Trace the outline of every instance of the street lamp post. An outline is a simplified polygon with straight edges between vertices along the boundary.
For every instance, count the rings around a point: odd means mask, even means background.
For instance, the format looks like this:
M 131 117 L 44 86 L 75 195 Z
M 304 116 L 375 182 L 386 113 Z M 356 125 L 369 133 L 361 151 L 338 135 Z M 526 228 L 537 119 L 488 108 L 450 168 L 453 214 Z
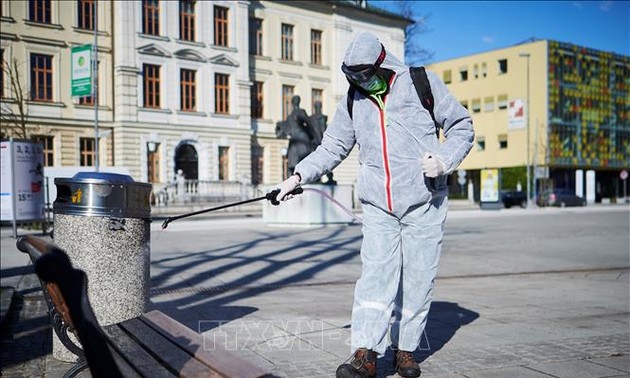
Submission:
M 99 151 L 99 144 L 100 140 L 98 118 L 98 24 L 97 20 L 98 12 L 98 1 L 94 1 L 94 8 L 93 23 L 94 31 L 93 38 L 94 38 L 92 59 L 93 79 L 93 91 L 94 113 L 94 132 L 95 146 L 94 150 L 95 154 L 94 159 L 95 171 L 99 173 L 99 164 L 100 160 Z
M 530 125 L 530 64 L 530 53 L 520 53 L 518 57 L 525 57 L 527 60 L 527 74 L 526 81 L 527 79 L 526 104 L 526 110 L 527 114 L 526 123 L 526 160 L 526 176 L 527 184 L 526 182 L 527 200 L 527 207 L 531 209 L 531 202 L 530 181 L 531 183 L 530 174 L 530 154 L 529 150 L 530 144 L 530 137 L 529 133 Z

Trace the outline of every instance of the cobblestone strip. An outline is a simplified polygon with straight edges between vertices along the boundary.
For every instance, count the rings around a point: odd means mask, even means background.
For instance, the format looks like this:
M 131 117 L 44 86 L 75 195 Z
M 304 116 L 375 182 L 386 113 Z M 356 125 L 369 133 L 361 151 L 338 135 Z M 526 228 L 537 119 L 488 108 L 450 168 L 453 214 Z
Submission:
M 26 296 L 18 295 L 14 300 L 14 307 L 9 315 L 8 324 L 2 335 L 0 356 L 2 377 L 32 377 L 44 375 L 45 365 L 43 357 L 47 354 L 52 352 L 52 340 L 51 329 L 49 325 L 46 306 L 43 296 L 30 295 Z
M 561 339 L 555 341 L 539 343 L 511 344 L 482 348 L 468 348 L 452 349 L 445 353 L 438 352 L 426 359 L 422 364 L 423 370 L 429 373 L 451 373 L 484 368 L 497 368 L 509 366 L 514 366 L 565 360 L 582 359 L 627 354 L 630 349 L 630 333 L 605 336 L 599 336 L 584 338 Z
M 616 334 L 616 335 L 566 339 L 549 342 L 537 343 L 510 344 L 481 348 L 454 348 L 447 351 L 437 351 L 421 363 L 423 374 L 432 375 L 460 373 L 473 370 L 499 368 L 567 360 L 576 360 L 627 354 L 630 349 L 630 334 Z M 262 354 L 251 351 L 240 351 L 245 354 L 256 354 L 266 360 L 265 367 L 274 374 L 281 377 L 332 377 L 338 366 L 344 362 L 334 356 L 326 357 L 316 352 L 310 356 L 301 354 L 295 359 L 283 359 L 273 358 L 273 362 Z M 378 376 L 396 376 L 392 362 L 392 354 L 388 353 L 378 359 Z M 416 360 L 423 360 L 427 355 L 427 351 L 422 351 L 416 355 Z M 289 357 L 292 352 L 286 352 Z
M 48 310 L 39 282 L 35 274 L 28 274 L 23 277 L 17 288 L 14 306 L 10 312 L 8 321 L 5 328 L 0 336 L 0 376 L 9 378 L 36 377 L 62 377 L 71 365 L 52 359 L 52 328 L 49 321 Z

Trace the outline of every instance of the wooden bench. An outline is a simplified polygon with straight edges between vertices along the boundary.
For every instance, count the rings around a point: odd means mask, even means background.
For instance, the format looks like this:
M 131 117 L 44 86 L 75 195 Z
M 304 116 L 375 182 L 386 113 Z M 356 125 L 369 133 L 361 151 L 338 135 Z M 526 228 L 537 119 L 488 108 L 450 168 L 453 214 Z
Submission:
M 270 377 L 264 370 L 222 349 L 205 350 L 202 336 L 159 311 L 152 311 L 138 317 L 120 323 L 102 327 L 98 324 L 87 294 L 88 279 L 85 273 L 73 267 L 67 254 L 52 243 L 30 235 L 20 237 L 17 242 L 18 250 L 29 254 L 41 283 L 48 306 L 52 327 L 63 344 L 80 359 L 63 377 L 73 377 L 88 367 L 93 377 L 227 377 L 243 378 Z M 68 332 L 72 332 L 82 345 L 74 344 Z

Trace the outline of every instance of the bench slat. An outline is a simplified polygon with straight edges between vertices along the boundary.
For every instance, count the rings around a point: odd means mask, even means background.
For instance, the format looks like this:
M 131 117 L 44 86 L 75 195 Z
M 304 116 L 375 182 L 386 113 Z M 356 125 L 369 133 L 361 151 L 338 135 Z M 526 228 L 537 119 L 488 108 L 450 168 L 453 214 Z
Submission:
M 134 378 L 138 377 L 138 378 L 142 377 L 129 363 L 117 350 L 110 345 L 108 345 L 109 350 L 117 366 L 121 376 L 127 378 Z
M 131 363 L 141 376 L 156 378 L 171 378 L 177 376 L 163 366 L 152 356 L 138 344 L 116 324 L 108 326 L 102 328 L 108 338 L 108 342 L 113 349 Z
M 134 318 L 118 324 L 142 345 L 142 347 L 160 359 L 160 363 L 174 372 L 178 373 L 180 377 L 205 377 L 220 378 L 224 376 L 202 363 L 186 351 L 181 349 L 160 333 L 156 331 L 138 318 Z
M 260 367 L 256 366 L 232 353 L 223 349 L 219 349 L 220 346 L 216 345 L 212 351 L 205 350 L 201 335 L 193 331 L 159 311 L 155 310 L 138 317 L 142 320 L 175 343 L 192 354 L 198 359 L 227 377 L 250 378 L 265 377 L 268 373 Z

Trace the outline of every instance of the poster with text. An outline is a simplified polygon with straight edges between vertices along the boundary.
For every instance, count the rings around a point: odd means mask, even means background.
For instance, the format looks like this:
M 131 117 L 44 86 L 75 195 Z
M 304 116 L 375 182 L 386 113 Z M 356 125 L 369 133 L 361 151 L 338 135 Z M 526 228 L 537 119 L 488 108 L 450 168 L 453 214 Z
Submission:
M 0 159 L 1 183 L 0 187 L 1 209 L 1 221 L 13 221 L 42 220 L 45 216 L 45 194 L 43 168 L 43 149 L 40 144 L 22 140 L 15 140 L 11 141 L 2 141 L 0 148 L 1 155 Z

